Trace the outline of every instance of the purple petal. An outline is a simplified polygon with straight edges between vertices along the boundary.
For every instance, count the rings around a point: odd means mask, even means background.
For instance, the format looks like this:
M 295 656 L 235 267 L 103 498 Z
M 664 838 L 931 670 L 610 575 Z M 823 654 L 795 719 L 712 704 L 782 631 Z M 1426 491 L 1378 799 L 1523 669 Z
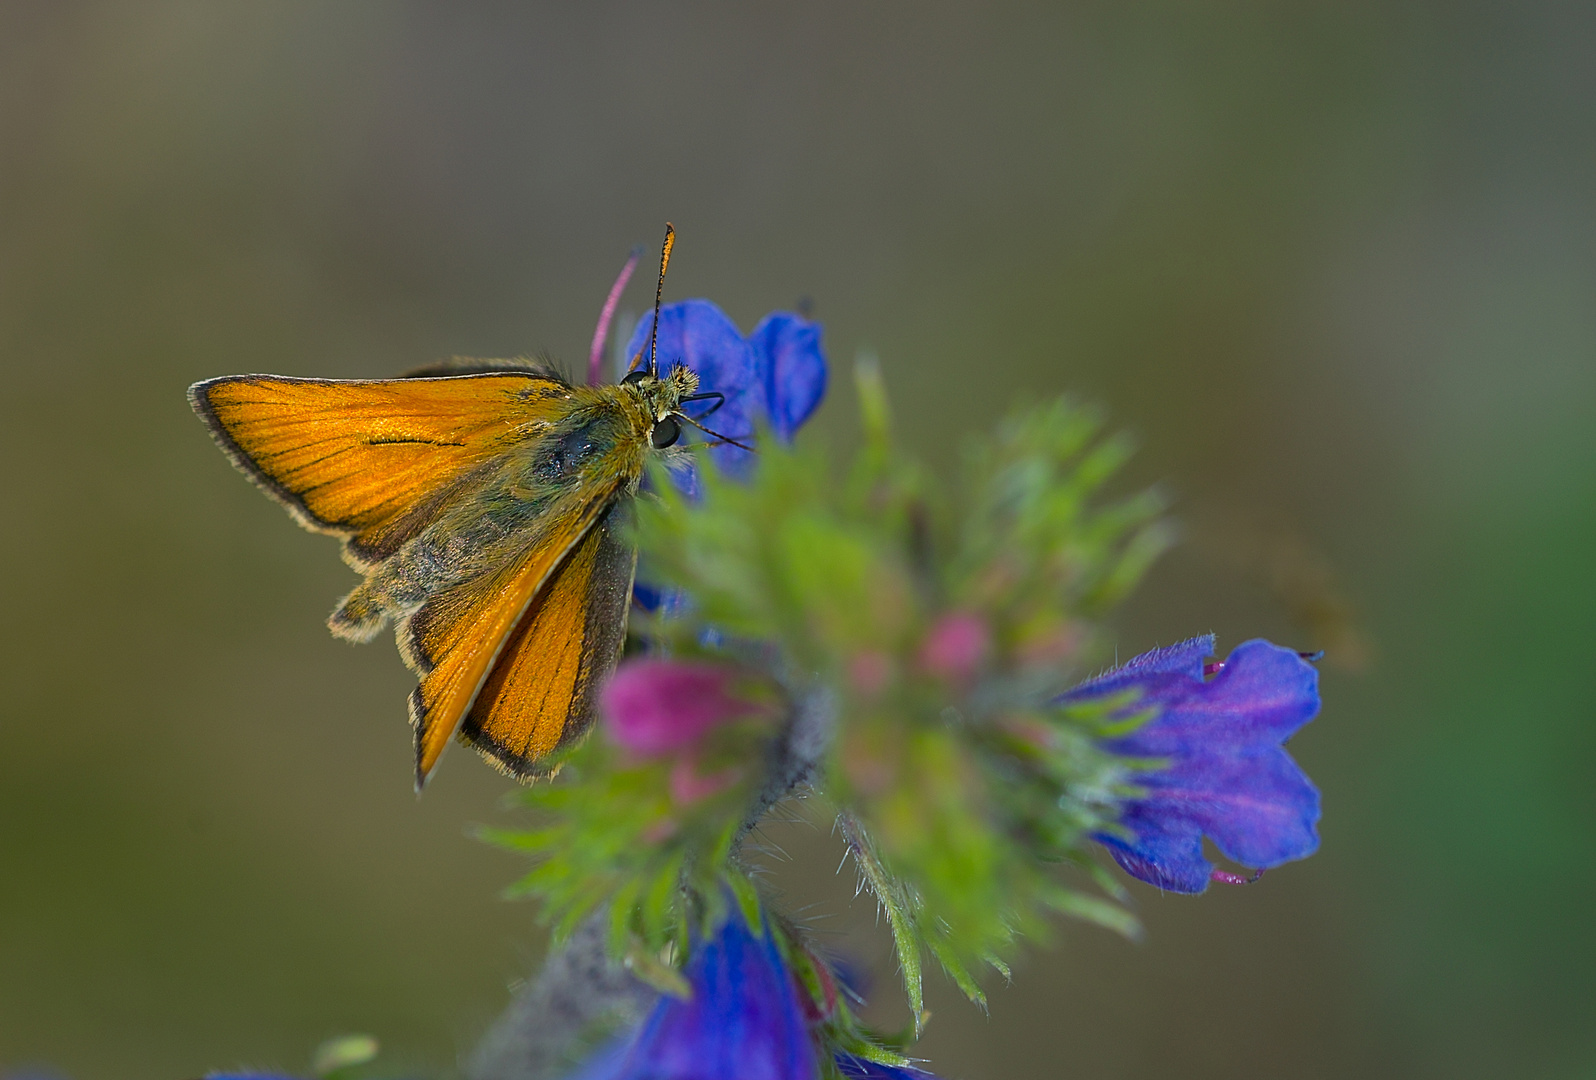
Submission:
M 608 1045 L 592 1058 L 569 1080 L 817 1080 L 819 1072 L 815 1051 L 799 1001 L 794 979 L 786 968 L 768 926 L 757 939 L 735 910 L 713 938 L 699 942 L 683 972 L 694 992 L 690 1001 L 664 996 L 631 1037 Z
M 749 343 L 754 354 L 756 371 L 763 381 L 768 417 L 775 432 L 781 439 L 791 439 L 795 432 L 814 412 L 824 395 L 827 382 L 827 364 L 821 342 L 821 325 L 789 312 L 773 312 L 765 317 L 749 336 Z
M 1153 674 L 1182 674 L 1200 682 L 1204 661 L 1214 650 L 1215 636 L 1211 634 L 1192 638 L 1174 645 L 1155 649 L 1139 655 L 1126 663 L 1101 674 L 1073 688 L 1066 697 L 1102 696 L 1138 684 L 1141 679 Z
M 1174 766 L 1145 778 L 1148 795 L 1139 802 L 1146 807 L 1155 807 L 1164 821 L 1188 821 L 1210 837 L 1226 857 L 1251 868 L 1268 868 L 1313 854 L 1319 844 L 1314 827 L 1319 817 L 1319 797 L 1316 789 L 1284 749 L 1274 745 L 1234 754 L 1201 755 L 1177 760 Z
M 1134 844 L 1105 834 L 1097 837 L 1127 872 L 1162 889 L 1186 893 L 1204 892 L 1214 865 L 1203 855 L 1201 838 L 1206 833 L 1226 857 L 1248 867 L 1269 868 L 1313 854 L 1319 843 L 1314 828 L 1319 816 L 1318 792 L 1282 748 L 1274 747 L 1253 755 L 1211 756 L 1178 761 L 1171 768 L 1143 778 L 1148 795 L 1125 805 L 1120 821 L 1135 835 Z
M 1205 833 L 1226 857 L 1260 870 L 1311 855 L 1318 846 L 1319 792 L 1280 745 L 1319 712 L 1317 672 L 1296 653 L 1257 639 L 1236 647 L 1213 680 L 1202 680 L 1202 662 L 1212 638 L 1199 638 L 1143 656 L 1072 691 L 1063 700 L 1080 702 L 1136 688 L 1140 696 L 1123 710 L 1127 717 L 1152 706 L 1158 715 L 1124 737 L 1104 741 L 1105 749 L 1129 757 L 1161 759 L 1164 767 L 1137 777 L 1146 794 L 1125 804 L 1120 820 L 1135 840 L 1098 836 L 1128 873 L 1163 889 L 1193 893 L 1205 890 L 1213 866 L 1201 853 Z
M 1128 874 L 1162 890 L 1192 894 L 1204 892 L 1214 866 L 1202 855 L 1201 828 L 1192 822 L 1165 816 L 1140 804 L 1129 804 L 1122 813 L 1121 822 L 1136 836 L 1133 846 L 1116 837 L 1100 834 L 1095 837 Z
M 1296 653 L 1259 639 L 1236 647 L 1214 679 L 1205 682 L 1199 674 L 1136 673 L 1128 680 L 1117 680 L 1108 693 L 1134 685 L 1142 691 L 1136 709 L 1157 706 L 1159 718 L 1108 744 L 1116 752 L 1133 756 L 1156 757 L 1207 752 L 1219 747 L 1243 747 L 1283 742 L 1318 713 L 1317 670 Z M 1102 696 L 1100 683 L 1070 691 L 1070 696 Z

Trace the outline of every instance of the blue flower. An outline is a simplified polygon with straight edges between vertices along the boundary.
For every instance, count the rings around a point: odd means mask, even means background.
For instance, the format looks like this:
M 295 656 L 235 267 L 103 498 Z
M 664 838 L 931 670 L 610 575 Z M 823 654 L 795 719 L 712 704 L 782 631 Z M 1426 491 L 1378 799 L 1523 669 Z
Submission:
M 1214 677 L 1206 681 L 1204 659 L 1213 652 L 1214 638 L 1210 635 L 1149 652 L 1070 691 L 1062 701 L 1083 702 L 1135 689 L 1139 694 L 1117 714 L 1126 717 L 1153 708 L 1157 715 L 1128 734 L 1104 742 L 1117 755 L 1162 761 L 1160 768 L 1136 776 L 1144 794 L 1124 804 L 1120 820 L 1132 837 L 1097 835 L 1126 872 L 1160 888 L 1183 893 L 1202 893 L 1215 871 L 1201 850 L 1205 834 L 1228 859 L 1262 870 L 1311 855 L 1318 847 L 1319 792 L 1281 745 L 1319 712 L 1317 671 L 1297 653 L 1258 639 L 1239 645 L 1224 663 L 1207 667 Z
M 828 373 L 820 325 L 791 312 L 771 312 L 746 339 L 720 308 L 706 299 L 690 299 L 662 307 L 655 353 L 661 373 L 680 363 L 694 371 L 700 378 L 699 393 L 722 393 L 726 400 L 711 416 L 689 411 L 696 418 L 703 415 L 707 426 L 728 437 L 744 442 L 754 434 L 757 421 L 764 420 L 778 437 L 788 441 L 817 408 L 825 393 Z M 634 584 L 634 601 L 646 611 L 678 609 L 686 599 L 677 591 L 660 589 L 641 576 Z M 722 469 L 737 475 L 751 466 L 751 454 L 735 446 L 722 444 L 707 451 Z M 630 358 L 642 355 L 646 364 L 653 313 L 638 321 L 623 356 Z M 690 467 L 675 474 L 679 487 L 690 496 L 698 494 L 697 473 Z
M 664 995 L 636 1029 L 599 1051 L 569 1080 L 817 1080 L 820 1069 L 796 982 L 785 964 L 768 925 L 757 938 L 736 908 L 712 937 L 698 941 L 683 972 L 693 992 L 689 1001 Z
M 790 312 L 769 313 L 746 339 L 719 308 L 707 300 L 693 299 L 668 305 L 661 309 L 656 350 L 661 373 L 680 363 L 700 376 L 699 392 L 725 394 L 725 402 L 706 423 L 729 438 L 745 441 L 754 433 L 757 422 L 766 422 L 778 437 L 788 440 L 813 413 L 826 392 L 827 364 L 821 344 L 821 326 Z M 748 467 L 748 452 L 723 444 L 708 451 L 723 469 L 735 471 Z M 624 356 L 646 355 L 653 320 L 652 314 L 638 321 Z

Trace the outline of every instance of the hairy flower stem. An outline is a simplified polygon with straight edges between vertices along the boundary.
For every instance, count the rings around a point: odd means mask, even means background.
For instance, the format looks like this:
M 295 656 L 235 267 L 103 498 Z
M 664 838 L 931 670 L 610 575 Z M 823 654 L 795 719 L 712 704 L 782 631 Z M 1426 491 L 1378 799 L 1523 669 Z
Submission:
M 859 821 L 849 812 L 838 813 L 837 826 L 866 881 L 887 915 L 899 961 L 917 1036 L 922 1032 L 926 1016 L 923 999 L 923 985 L 919 944 L 912 924 L 911 909 L 912 899 L 904 894 L 904 886 L 891 875 L 882 864 Z
M 520 988 L 465 1061 L 463 1071 L 467 1080 L 552 1080 L 567 1073 L 606 1031 L 641 1020 L 657 1000 L 658 993 L 612 960 L 607 947 L 607 918 L 601 913 L 589 917 L 558 950 L 549 955 L 537 977 Z

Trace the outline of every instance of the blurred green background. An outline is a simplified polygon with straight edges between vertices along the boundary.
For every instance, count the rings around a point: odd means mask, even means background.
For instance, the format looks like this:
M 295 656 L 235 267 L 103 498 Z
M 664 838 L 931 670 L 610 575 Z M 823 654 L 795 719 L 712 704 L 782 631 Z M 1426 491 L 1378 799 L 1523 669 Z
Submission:
M 1251 886 L 1189 899 L 1135 890 L 1150 940 L 1137 946 L 1079 926 L 993 991 L 989 1019 L 938 987 L 923 1052 L 945 1077 L 1596 1077 L 1596 631 L 1596 7 L 1571 3 L 620 4 L 9 3 L 0 19 L 0 469 L 0 658 L 0 1069 L 41 1063 L 74 1080 L 160 1080 L 245 1063 L 300 1067 L 322 1037 L 369 1030 L 396 1062 L 448 1072 L 541 955 L 531 908 L 496 899 L 519 864 L 465 837 L 468 823 L 500 820 L 508 781 L 457 748 L 420 802 L 411 794 L 406 672 L 389 643 L 354 650 L 325 633 L 322 618 L 352 581 L 329 540 L 302 532 L 226 464 L 183 401 L 189 381 L 232 372 L 381 377 L 451 354 L 583 356 L 604 293 L 629 248 L 679 228 L 668 296 L 711 296 L 747 329 L 766 311 L 812 297 L 840 378 L 816 428 L 843 444 L 854 429 L 847 363 L 861 346 L 881 353 L 905 440 L 938 465 L 1018 397 L 1069 391 L 1103 404 L 1144 443 L 1130 481 L 1166 481 L 1188 533 L 1116 624 L 1121 656 L 1202 631 L 1327 648 L 1324 714 L 1292 747 L 1324 792 L 1323 852 Z M 852 893 L 823 832 L 795 839 L 791 894 Z M 884 948 L 863 901 L 823 927 L 839 948 L 879 959 Z

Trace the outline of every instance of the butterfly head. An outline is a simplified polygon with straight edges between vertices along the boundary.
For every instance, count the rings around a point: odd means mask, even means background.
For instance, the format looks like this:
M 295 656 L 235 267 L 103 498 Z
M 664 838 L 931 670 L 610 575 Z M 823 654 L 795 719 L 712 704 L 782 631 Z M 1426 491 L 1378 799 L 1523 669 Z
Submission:
M 653 425 L 650 442 L 657 449 L 663 449 L 676 443 L 681 433 L 681 420 L 686 418 L 679 410 L 683 402 L 694 395 L 698 386 L 698 376 L 685 366 L 677 365 L 662 377 L 652 374 L 647 368 L 640 368 L 629 373 L 622 381 L 622 385 L 631 387 L 641 397 Z

